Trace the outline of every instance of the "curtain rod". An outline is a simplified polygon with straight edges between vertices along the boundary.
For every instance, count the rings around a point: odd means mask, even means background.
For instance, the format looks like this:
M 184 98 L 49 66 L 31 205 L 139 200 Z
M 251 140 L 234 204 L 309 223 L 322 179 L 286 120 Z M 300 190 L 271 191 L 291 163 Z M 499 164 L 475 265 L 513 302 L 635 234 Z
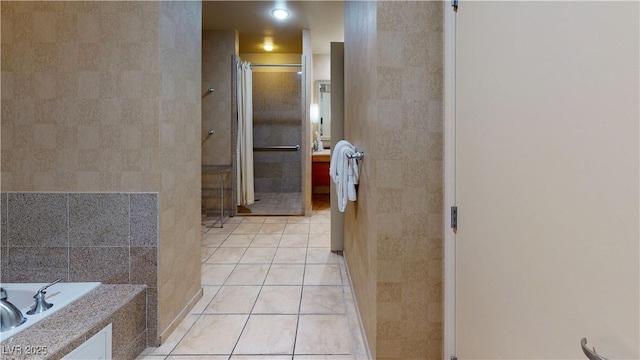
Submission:
M 251 67 L 300 67 L 303 65 L 301 64 L 251 64 Z

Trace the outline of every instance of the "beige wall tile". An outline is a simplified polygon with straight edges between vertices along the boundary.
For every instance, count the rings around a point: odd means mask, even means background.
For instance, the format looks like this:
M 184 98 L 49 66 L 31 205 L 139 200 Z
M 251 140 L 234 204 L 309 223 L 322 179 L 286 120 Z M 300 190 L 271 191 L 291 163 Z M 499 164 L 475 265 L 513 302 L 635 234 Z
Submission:
M 121 192 L 160 191 L 160 216 L 159 281 L 164 282 L 158 290 L 160 312 L 158 330 L 162 334 L 201 287 L 199 263 L 190 260 L 199 256 L 200 184 L 200 94 L 196 91 L 183 91 L 201 82 L 201 3 L 183 2 L 173 4 L 154 2 L 2 2 L 2 122 L 3 128 L 2 191 L 116 191 Z M 170 124 L 177 130 L 171 138 L 161 133 L 160 124 Z
M 347 140 L 368 153 L 361 170 L 358 200 L 345 214 L 345 253 L 368 342 L 375 358 L 422 359 L 441 357 L 442 343 L 432 341 L 433 333 L 442 330 L 442 245 L 442 2 L 347 3 L 345 7 L 345 42 L 351 41 L 352 46 L 345 48 L 346 101 L 347 106 L 345 133 Z

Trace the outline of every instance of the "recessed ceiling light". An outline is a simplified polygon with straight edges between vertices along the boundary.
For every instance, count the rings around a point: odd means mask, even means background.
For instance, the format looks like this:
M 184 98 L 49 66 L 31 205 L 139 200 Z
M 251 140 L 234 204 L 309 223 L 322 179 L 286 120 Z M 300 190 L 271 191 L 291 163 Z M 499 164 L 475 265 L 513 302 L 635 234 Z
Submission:
M 271 44 L 264 44 L 263 47 L 265 51 L 272 51 L 274 48 L 275 47 Z
M 278 19 L 282 20 L 283 19 L 287 18 L 289 16 L 289 12 L 286 10 L 281 8 L 277 8 L 271 11 L 272 15 Z

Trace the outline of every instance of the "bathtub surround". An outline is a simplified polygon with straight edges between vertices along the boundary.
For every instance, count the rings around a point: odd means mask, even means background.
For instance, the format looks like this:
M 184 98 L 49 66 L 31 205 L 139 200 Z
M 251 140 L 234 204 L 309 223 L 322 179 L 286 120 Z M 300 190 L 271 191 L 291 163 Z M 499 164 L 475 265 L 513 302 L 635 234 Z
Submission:
M 107 285 L 103 284 L 84 297 L 74 302 L 73 306 L 66 307 L 19 334 L 0 344 L 0 357 L 4 360 L 26 360 L 59 359 L 75 349 L 109 324 L 112 324 L 112 358 L 118 360 L 135 359 L 138 354 L 144 350 L 146 341 L 145 318 L 145 285 Z M 41 351 L 36 354 L 26 354 L 28 348 Z M 11 351 L 18 348 L 24 351 Z
M 2 240 L 3 254 L 0 269 L 2 282 L 50 282 L 62 277 L 65 282 L 88 282 L 97 281 L 106 284 L 142 284 L 148 286 L 147 309 L 148 322 L 146 326 L 151 339 L 157 334 L 157 301 L 154 297 L 158 287 L 158 222 L 159 206 L 157 193 L 25 193 L 12 192 L 0 194 L 2 205 Z
M 442 109 L 443 93 L 442 70 L 442 25 L 443 9 L 448 3 L 427 1 L 379 2 L 354 2 L 345 3 L 345 124 L 345 135 L 357 148 L 366 151 L 366 159 L 361 162 L 358 201 L 347 205 L 345 216 L 345 254 L 368 342 L 375 359 L 442 359 L 443 319 L 442 275 L 442 128 L 443 124 Z
M 2 1 L 2 75 L 1 84 L 2 154 L 0 191 L 7 192 L 73 193 L 80 192 L 102 193 L 107 192 L 124 193 L 153 192 L 158 194 L 157 285 L 150 289 L 150 306 L 158 308 L 157 319 L 150 318 L 160 335 L 171 332 L 175 320 L 187 315 L 189 304 L 201 293 L 199 264 L 189 261 L 199 255 L 201 136 L 201 39 L 201 2 L 67 1 L 22 2 Z M 70 234 L 70 259 L 105 259 L 103 243 L 122 241 L 117 236 L 91 240 L 81 238 L 88 229 L 79 229 L 77 234 Z M 116 266 L 99 273 L 84 265 L 68 269 L 77 278 L 106 277 L 112 281 L 122 281 L 137 273 L 118 267 L 122 263 L 113 261 Z M 118 243 L 111 245 L 109 256 L 127 263 L 127 259 L 149 259 L 155 257 L 145 245 L 127 254 Z M 65 255 L 59 246 L 50 246 L 42 258 L 28 260 L 44 266 L 52 258 L 57 265 L 65 261 Z M 110 214 L 114 225 L 126 218 L 120 215 Z M 149 344 L 159 344 L 159 336 L 150 336 Z M 2 247 L 2 260 L 11 247 Z M 59 244 L 60 238 L 52 237 L 52 244 Z M 55 265 L 51 271 L 65 273 Z M 23 246 L 35 241 L 24 239 Z

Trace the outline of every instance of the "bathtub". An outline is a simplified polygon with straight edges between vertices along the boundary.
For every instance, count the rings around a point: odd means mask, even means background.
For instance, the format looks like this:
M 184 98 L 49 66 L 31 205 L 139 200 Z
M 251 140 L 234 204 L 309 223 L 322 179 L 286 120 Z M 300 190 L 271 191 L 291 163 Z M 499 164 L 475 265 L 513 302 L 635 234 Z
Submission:
M 35 302 L 33 298 L 37 291 L 49 283 L 4 283 L 0 285 L 7 293 L 7 300 L 17 307 L 27 319 L 25 323 L 14 328 L 0 332 L 0 342 L 12 337 L 73 302 L 99 286 L 100 282 L 73 282 L 71 283 L 57 283 L 46 289 L 46 301 L 54 305 L 50 309 L 40 314 L 28 315 L 27 312 Z

